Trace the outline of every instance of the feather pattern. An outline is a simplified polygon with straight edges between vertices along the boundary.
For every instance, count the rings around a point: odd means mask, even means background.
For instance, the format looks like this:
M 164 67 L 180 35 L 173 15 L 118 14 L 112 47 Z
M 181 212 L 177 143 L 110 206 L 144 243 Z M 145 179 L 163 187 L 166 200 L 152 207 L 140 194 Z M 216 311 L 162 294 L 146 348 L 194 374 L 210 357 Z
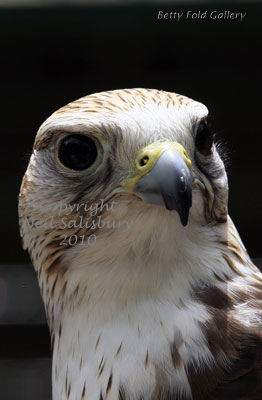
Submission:
M 90 95 L 71 103 L 57 111 L 40 127 L 35 140 L 33 153 L 22 183 L 19 199 L 20 229 L 24 247 L 28 250 L 37 273 L 50 329 L 53 355 L 53 399 L 90 400 L 223 400 L 260 400 L 262 391 L 262 275 L 250 259 L 236 229 L 227 212 L 228 184 L 224 166 L 213 144 L 211 155 L 205 157 L 195 150 L 195 126 L 207 116 L 207 108 L 202 104 L 177 94 L 149 89 L 126 89 Z M 176 141 L 185 147 L 191 160 L 196 180 L 193 189 L 193 203 L 186 228 L 180 224 L 177 213 L 138 200 L 135 195 L 119 196 L 113 191 L 134 169 L 134 159 L 137 151 L 151 143 L 160 143 L 164 141 Z M 88 134 L 100 141 L 103 151 L 101 167 L 84 173 L 73 173 L 62 168 L 57 162 L 57 147 L 60 139 L 71 133 Z M 60 214 L 48 210 L 48 204 L 101 203 L 102 199 L 107 199 L 107 205 L 115 199 L 118 203 L 115 212 L 106 207 L 95 215 L 80 208 L 69 214 L 63 209 Z M 131 227 L 125 233 L 120 229 L 93 229 L 74 225 L 73 221 L 81 221 L 81 216 L 95 222 L 100 217 L 107 221 L 132 221 Z M 97 236 L 95 245 L 61 245 L 61 234 L 87 238 L 93 233 Z M 64 216 L 71 227 L 61 228 L 59 223 Z M 52 216 L 53 227 L 39 224 Z

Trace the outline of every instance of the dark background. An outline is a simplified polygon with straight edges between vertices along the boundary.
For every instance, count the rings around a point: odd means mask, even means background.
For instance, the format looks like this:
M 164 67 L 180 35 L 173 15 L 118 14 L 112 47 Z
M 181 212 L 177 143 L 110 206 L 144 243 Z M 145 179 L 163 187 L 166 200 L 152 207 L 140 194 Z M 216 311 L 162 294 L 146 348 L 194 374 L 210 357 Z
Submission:
M 1 204 L 1 229 L 3 236 L 1 243 L 1 262 L 12 263 L 30 261 L 27 255 L 21 248 L 17 219 L 17 197 L 22 177 L 26 168 L 36 132 L 42 122 L 56 109 L 75 99 L 93 92 L 119 88 L 146 87 L 178 92 L 205 103 L 210 111 L 215 132 L 227 145 L 229 155 L 230 213 L 251 256 L 261 256 L 262 191 L 261 186 L 261 92 L 262 88 L 261 73 L 262 62 L 261 4 L 233 4 L 219 5 L 209 3 L 196 6 L 161 5 L 157 6 L 58 7 L 30 9 L 0 9 L 0 37 L 1 121 L 2 153 Z M 246 12 L 246 16 L 242 22 L 238 20 L 157 20 L 158 10 L 166 12 L 175 11 L 184 13 L 188 10 Z
M 17 218 L 17 198 L 22 178 L 27 166 L 36 132 L 42 122 L 55 110 L 73 100 L 94 92 L 122 88 L 145 87 L 177 92 L 201 101 L 208 106 L 212 119 L 212 124 L 219 139 L 226 143 L 230 192 L 229 211 L 251 256 L 261 258 L 262 194 L 261 128 L 262 56 L 262 4 L 218 4 L 189 5 L 127 6 L 16 8 L 0 8 L 1 154 L 1 253 L 0 266 L 0 312 L 2 299 L 7 303 L 0 317 L 1 342 L 0 347 L 0 395 L 7 400 L 33 399 L 44 400 L 50 398 L 50 358 L 49 336 L 35 278 L 32 267 L 19 265 L 30 262 L 28 255 L 21 248 Z M 159 9 L 165 12 L 210 11 L 216 10 L 247 13 L 244 20 L 172 20 L 157 19 Z

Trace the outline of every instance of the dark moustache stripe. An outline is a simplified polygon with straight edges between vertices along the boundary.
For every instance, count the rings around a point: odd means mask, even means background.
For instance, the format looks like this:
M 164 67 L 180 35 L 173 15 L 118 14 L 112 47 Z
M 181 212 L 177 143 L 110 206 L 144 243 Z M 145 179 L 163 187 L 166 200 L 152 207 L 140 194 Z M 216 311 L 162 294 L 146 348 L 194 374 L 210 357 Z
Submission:
M 103 176 L 97 177 L 99 176 L 94 176 L 92 180 L 90 179 L 85 181 L 84 186 L 82 181 L 81 184 L 74 188 L 74 192 L 77 193 L 73 198 L 71 204 L 78 204 L 84 201 L 85 201 L 86 197 L 88 197 L 88 193 L 91 192 L 94 187 L 99 187 L 102 191 L 108 186 L 113 175 L 112 161 L 111 161 L 110 157 L 106 160 L 106 164 L 104 167 L 104 172 Z M 71 183 L 71 178 L 70 181 Z

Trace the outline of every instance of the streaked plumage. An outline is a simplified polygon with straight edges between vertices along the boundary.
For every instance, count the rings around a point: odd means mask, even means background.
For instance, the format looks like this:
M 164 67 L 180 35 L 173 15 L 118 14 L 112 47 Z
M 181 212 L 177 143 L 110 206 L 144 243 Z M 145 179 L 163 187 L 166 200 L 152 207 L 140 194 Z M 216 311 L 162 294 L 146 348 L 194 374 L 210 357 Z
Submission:
M 177 94 L 145 89 L 127 89 L 94 94 L 75 101 L 60 109 L 44 122 L 37 134 L 31 159 L 23 180 L 19 198 L 20 227 L 24 248 L 28 250 L 37 273 L 51 333 L 53 353 L 53 399 L 90 400 L 115 399 L 146 400 L 188 399 L 199 400 L 260 400 L 262 395 L 262 275 L 251 261 L 227 212 L 228 183 L 224 166 L 214 144 L 209 155 L 197 150 L 195 137 L 199 124 L 208 116 L 207 108 L 202 104 Z M 191 160 L 190 170 L 193 177 L 192 201 L 187 226 L 181 226 L 179 212 L 167 210 L 163 205 L 155 205 L 141 199 L 133 188 L 154 170 L 163 153 L 162 147 L 173 143 L 183 160 Z M 67 204 L 96 203 L 102 199 L 115 200 L 119 202 L 114 212 L 105 209 L 99 213 L 105 221 L 115 219 L 133 221 L 131 228 L 126 232 L 116 229 L 85 229 L 29 228 L 25 220 L 43 220 L 51 215 L 40 204 L 62 203 Z M 73 133 L 81 133 L 95 138 L 101 148 L 101 157 L 95 167 L 79 172 L 73 172 L 62 167 L 57 160 L 57 149 L 62 139 Z M 97 235 L 95 246 L 61 246 L 61 234 L 88 236 L 93 233 Z M 154 165 L 139 176 L 138 155 L 152 150 Z M 72 220 L 88 214 L 80 210 L 69 215 Z M 130 190 L 124 195 L 116 190 L 124 183 Z M 53 213 L 55 223 L 63 217 Z

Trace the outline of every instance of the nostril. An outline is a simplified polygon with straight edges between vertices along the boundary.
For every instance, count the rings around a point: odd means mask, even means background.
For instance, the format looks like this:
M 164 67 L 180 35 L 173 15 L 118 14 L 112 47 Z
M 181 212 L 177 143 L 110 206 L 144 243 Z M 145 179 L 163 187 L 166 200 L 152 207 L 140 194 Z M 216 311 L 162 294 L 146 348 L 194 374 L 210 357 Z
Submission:
M 142 167 L 145 166 L 148 162 L 149 161 L 149 157 L 147 155 L 143 157 L 140 159 L 139 165 Z

